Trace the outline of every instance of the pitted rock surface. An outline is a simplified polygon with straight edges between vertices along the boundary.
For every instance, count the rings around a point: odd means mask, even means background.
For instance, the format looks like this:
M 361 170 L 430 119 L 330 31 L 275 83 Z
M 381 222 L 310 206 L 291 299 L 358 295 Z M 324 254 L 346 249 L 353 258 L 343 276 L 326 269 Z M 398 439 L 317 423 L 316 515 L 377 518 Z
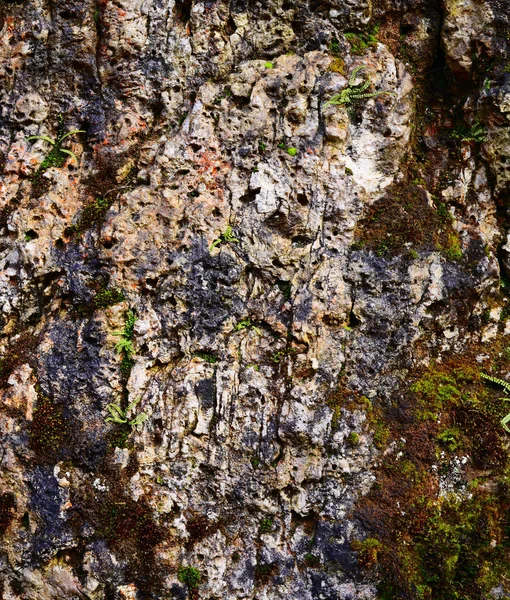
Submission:
M 371 535 L 355 508 L 377 483 L 377 467 L 396 447 L 376 441 L 369 406 L 392 406 L 413 370 L 497 337 L 502 303 L 497 297 L 501 267 L 510 276 L 510 244 L 505 223 L 510 179 L 510 68 L 484 73 L 485 61 L 510 61 L 505 2 L 474 0 L 469 2 L 265 0 L 89 0 L 0 2 L 0 235 L 0 430 L 3 437 L 0 480 L 0 595 L 7 600 L 136 599 L 368 600 L 378 598 L 379 571 L 366 569 L 353 542 Z M 442 229 L 430 244 L 437 217 L 424 218 L 418 237 L 396 241 L 382 226 L 386 202 L 408 190 L 425 215 L 442 215 Z M 445 141 L 461 116 L 470 129 L 483 116 L 484 139 Z M 327 105 L 332 96 L 367 80 L 367 95 L 352 105 Z M 75 130 L 63 143 L 65 163 L 40 167 L 54 146 L 47 140 Z M 136 316 L 130 351 L 118 351 L 129 310 Z M 363 401 L 335 406 L 339 386 Z M 191 586 L 182 571 L 191 566 L 201 573 L 198 587 Z M 114 403 L 127 413 L 124 424 L 109 421 Z M 365 36 L 376 30 L 360 50 L 352 36 Z M 400 211 L 411 211 L 402 197 Z M 146 419 L 130 427 L 137 414 Z

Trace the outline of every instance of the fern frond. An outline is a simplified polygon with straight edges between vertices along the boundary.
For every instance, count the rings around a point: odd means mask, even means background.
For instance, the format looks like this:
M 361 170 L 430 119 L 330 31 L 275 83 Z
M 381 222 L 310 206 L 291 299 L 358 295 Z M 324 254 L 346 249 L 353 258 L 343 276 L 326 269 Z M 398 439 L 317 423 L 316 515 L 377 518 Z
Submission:
M 105 422 L 113 422 L 119 424 L 126 424 L 127 422 L 126 413 L 116 404 L 112 403 L 107 406 L 107 409 L 111 416 L 106 417 Z
M 374 92 L 365 92 L 371 86 L 371 81 L 369 77 L 364 78 L 362 82 L 356 85 L 355 83 L 358 73 L 365 67 L 357 67 L 353 72 L 349 78 L 348 87 L 343 90 L 339 93 L 332 96 L 324 105 L 324 107 L 332 105 L 347 105 L 347 109 L 349 111 L 351 107 L 348 106 L 349 105 L 364 99 L 372 98 L 384 94 L 393 94 L 395 93 L 386 90 Z
M 120 353 L 124 352 L 128 357 L 129 358 L 133 352 L 133 345 L 131 340 L 127 339 L 123 336 L 115 345 L 115 351 L 120 354 Z
M 509 393 L 510 393 L 510 383 L 506 381 L 481 372 L 480 375 L 483 379 L 485 379 L 502 387 Z
M 365 91 L 370 85 L 371 83 L 370 79 L 366 78 L 368 79 L 364 81 L 360 87 L 356 86 L 355 91 L 354 89 L 355 94 L 358 94 Z
M 140 402 L 141 398 L 142 397 L 138 397 L 129 404 L 126 410 L 126 414 L 128 413 Z
M 135 427 L 140 424 L 144 423 L 149 417 L 146 413 L 142 413 L 130 421 L 130 426 Z
M 509 433 L 510 433 L 510 428 L 508 425 L 508 424 L 510 421 L 510 413 L 509 413 L 501 420 L 501 424 L 505 430 L 506 431 Z
M 359 66 L 354 69 L 349 78 L 348 84 L 350 88 L 351 87 L 354 86 L 357 76 L 358 73 L 366 67 L 363 66 Z

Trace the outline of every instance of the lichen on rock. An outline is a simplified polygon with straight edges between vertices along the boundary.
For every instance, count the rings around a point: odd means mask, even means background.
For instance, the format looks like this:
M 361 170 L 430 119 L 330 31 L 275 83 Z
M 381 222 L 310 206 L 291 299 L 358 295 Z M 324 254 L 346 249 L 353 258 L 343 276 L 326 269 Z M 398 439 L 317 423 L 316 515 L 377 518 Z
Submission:
M 507 596 L 509 473 L 507 434 L 499 423 L 509 409 L 479 373 L 508 378 L 510 241 L 508 237 L 510 50 L 507 0 L 454 1 L 224 0 L 109 0 L 56 3 L 0 0 L 0 307 L 0 537 L 0 596 L 13 600 L 228 599 L 323 600 L 498 598 Z M 67 137 L 56 160 L 47 159 L 54 142 L 73 130 L 85 132 Z M 359 90 L 350 102 L 328 102 L 350 88 Z

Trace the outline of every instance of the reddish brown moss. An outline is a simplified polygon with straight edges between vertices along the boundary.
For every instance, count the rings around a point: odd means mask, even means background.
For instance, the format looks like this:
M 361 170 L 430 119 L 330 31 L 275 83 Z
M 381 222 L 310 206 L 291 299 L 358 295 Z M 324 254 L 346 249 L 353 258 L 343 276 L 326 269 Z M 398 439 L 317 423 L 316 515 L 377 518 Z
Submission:
M 105 541 L 118 558 L 127 563 L 131 579 L 142 593 L 156 592 L 160 589 L 163 573 L 161 561 L 157 559 L 157 546 L 168 537 L 165 523 L 156 522 L 150 503 L 144 496 L 134 501 L 129 493 L 129 478 L 132 473 L 124 471 L 120 472 L 105 463 L 96 473 L 108 488 L 106 492 L 96 490 L 90 483 L 73 490 L 70 524 L 76 528 L 78 537 L 84 523 L 92 525 L 96 539 Z
M 35 348 L 38 342 L 38 338 L 28 333 L 23 334 L 9 346 L 5 352 L 0 358 L 0 386 L 4 386 L 13 370 L 19 365 L 25 362 L 29 362 L 33 354 Z
M 435 208 L 430 206 L 425 189 L 418 185 L 411 184 L 394 186 L 386 193 L 385 197 L 371 205 L 366 215 L 359 223 L 356 230 L 356 236 L 355 249 L 365 248 L 374 251 L 378 256 L 406 253 L 421 250 L 444 250 L 451 259 L 458 259 L 458 239 L 451 227 L 451 220 L 448 212 L 442 204 Z
M 394 452 L 384 460 L 377 474 L 377 482 L 370 493 L 359 505 L 357 515 L 377 543 L 367 549 L 359 542 L 360 562 L 367 568 L 376 568 L 381 581 L 380 599 L 433 600 L 458 600 L 485 597 L 491 588 L 503 581 L 510 558 L 510 528 L 508 524 L 510 498 L 508 485 L 510 469 L 505 443 L 505 433 L 499 423 L 504 404 L 479 378 L 480 366 L 474 358 L 478 352 L 475 348 L 473 352 L 431 367 L 419 375 L 398 405 L 386 411 L 385 417 L 395 440 L 405 439 Z M 470 486 L 470 493 L 438 499 L 438 475 L 455 456 L 471 456 L 464 474 L 465 484 Z
M 70 440 L 70 422 L 64 415 L 64 410 L 61 404 L 45 395 L 38 389 L 38 397 L 32 420 L 28 427 L 29 439 L 29 447 L 34 453 L 36 462 L 47 463 L 53 463 L 61 458 Z
M 0 535 L 4 534 L 15 516 L 16 512 L 16 508 L 15 497 L 13 493 L 8 492 L 0 495 Z

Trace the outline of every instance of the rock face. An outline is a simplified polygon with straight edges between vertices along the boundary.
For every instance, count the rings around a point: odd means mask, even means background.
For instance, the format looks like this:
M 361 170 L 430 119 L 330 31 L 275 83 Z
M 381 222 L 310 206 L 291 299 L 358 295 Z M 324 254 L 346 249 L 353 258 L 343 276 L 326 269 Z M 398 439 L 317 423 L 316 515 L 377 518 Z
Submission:
M 510 278 L 507 199 L 510 191 L 510 5 L 507 1 L 329 0 L 89 0 L 58 2 L 0 0 L 0 156 L 3 173 L 0 185 L 0 428 L 2 435 L 0 486 L 0 595 L 7 600 L 225 599 L 292 600 L 400 598 L 509 597 L 508 577 L 495 566 L 490 580 L 481 573 L 494 550 L 502 563 L 508 558 L 508 449 L 501 425 L 504 409 L 465 408 L 465 393 L 429 370 L 459 357 L 472 357 L 471 379 L 456 379 L 483 391 L 479 369 L 504 378 L 508 371 L 507 287 L 500 287 L 500 266 Z M 440 579 L 418 574 L 431 569 L 423 550 L 436 544 L 418 527 L 407 543 L 415 552 L 404 577 L 391 576 L 383 552 L 402 558 L 406 514 L 418 514 L 412 490 L 425 481 L 415 473 L 427 473 L 423 523 L 442 502 L 461 507 L 498 489 L 499 513 L 493 517 L 479 566 L 460 572 L 467 538 L 449 533 L 437 556 L 451 559 Z M 482 430 L 492 432 L 479 446 L 498 446 L 498 459 L 484 464 L 473 441 Z M 426 376 L 435 390 L 450 387 L 432 416 L 408 407 L 433 402 Z M 395 481 L 405 481 L 386 506 L 379 493 Z M 481 413 L 478 421 L 459 421 L 463 409 Z M 399 508 L 387 531 L 376 526 Z

